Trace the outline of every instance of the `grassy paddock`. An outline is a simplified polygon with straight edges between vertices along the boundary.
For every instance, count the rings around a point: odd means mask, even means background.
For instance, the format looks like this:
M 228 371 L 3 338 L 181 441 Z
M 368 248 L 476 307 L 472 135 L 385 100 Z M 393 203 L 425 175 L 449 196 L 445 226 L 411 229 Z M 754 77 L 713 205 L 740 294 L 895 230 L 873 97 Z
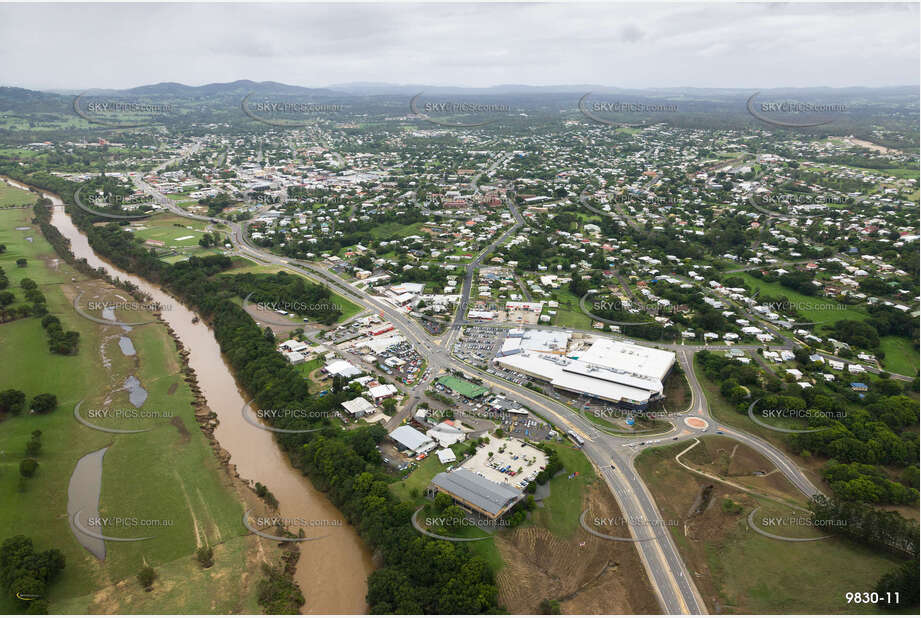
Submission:
M 32 537 L 38 549 L 57 548 L 64 553 L 67 566 L 48 594 L 52 612 L 142 613 L 150 610 L 177 614 L 190 609 L 225 613 L 256 610 L 252 586 L 241 586 L 239 575 L 252 569 L 242 566 L 244 547 L 254 543 L 241 524 L 243 508 L 194 417 L 193 396 L 183 377 L 174 343 L 159 322 L 135 328 L 129 333 L 80 318 L 73 310 L 72 299 L 81 290 L 91 297 L 111 297 L 113 288 L 98 280 L 87 280 L 63 262 L 53 263 L 54 252 L 36 229 L 31 244 L 16 227 L 29 221 L 31 212 L 17 209 L 0 212 L 0 232 L 9 252 L 0 256 L 0 262 L 11 276 L 11 288 L 27 276 L 39 282 L 50 312 L 61 319 L 66 329 L 80 332 L 79 352 L 71 357 L 50 354 L 39 318 L 26 318 L 0 325 L 0 349 L 16 352 L 16 362 L 0 364 L 0 389 L 17 388 L 29 398 L 46 391 L 58 396 L 59 408 L 45 415 L 22 414 L 0 420 L 0 540 L 20 533 Z M 155 536 L 146 542 L 108 543 L 105 562 L 92 557 L 71 534 L 66 514 L 68 482 L 79 457 L 108 445 L 104 463 L 99 515 L 164 520 L 169 525 L 140 527 L 104 526 L 103 533 L 116 537 Z M 128 375 L 135 375 L 149 394 L 141 410 L 164 412 L 162 418 L 137 420 L 99 420 L 97 424 L 126 427 L 150 426 L 152 431 L 131 436 L 96 431 L 77 423 L 72 414 L 75 404 L 83 399 L 82 411 L 105 408 L 132 409 L 121 386 Z M 42 430 L 42 450 L 37 473 L 20 492 L 18 466 L 32 430 Z M 145 562 L 156 568 L 164 584 L 150 594 L 141 594 L 133 578 Z M 205 573 L 193 559 L 196 547 L 207 543 L 216 546 L 216 565 Z M 121 335 L 129 335 L 138 354 L 125 357 L 117 345 Z M 26 268 L 15 268 L 15 258 L 25 256 L 30 260 Z M 10 610 L 4 595 L 0 610 Z

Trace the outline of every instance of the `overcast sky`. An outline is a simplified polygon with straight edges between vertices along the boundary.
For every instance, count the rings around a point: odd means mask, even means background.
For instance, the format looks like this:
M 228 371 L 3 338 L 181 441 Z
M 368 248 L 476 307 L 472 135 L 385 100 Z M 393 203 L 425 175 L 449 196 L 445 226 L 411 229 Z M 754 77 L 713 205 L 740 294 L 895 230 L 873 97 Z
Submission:
M 0 14 L 0 85 L 33 88 L 121 88 L 166 81 L 197 85 L 241 79 L 268 80 L 313 87 L 357 81 L 454 86 L 593 84 L 627 87 L 693 87 L 868 86 L 919 84 L 919 21 L 918 4 L 567 4 L 234 4 L 1 4 Z

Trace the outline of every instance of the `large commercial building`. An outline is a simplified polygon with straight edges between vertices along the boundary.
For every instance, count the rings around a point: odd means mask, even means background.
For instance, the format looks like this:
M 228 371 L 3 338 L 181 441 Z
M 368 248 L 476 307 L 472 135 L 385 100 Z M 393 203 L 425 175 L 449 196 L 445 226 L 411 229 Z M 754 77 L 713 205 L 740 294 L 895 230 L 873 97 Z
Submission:
M 632 408 L 645 409 L 650 402 L 662 397 L 663 391 L 663 382 L 674 364 L 675 356 L 673 352 L 607 339 L 597 339 L 589 349 L 566 356 L 526 350 L 496 358 L 495 362 L 504 368 L 548 382 L 555 388 Z
M 432 482 L 432 486 L 440 492 L 448 494 L 458 503 L 491 519 L 495 519 L 507 512 L 522 498 L 524 494 L 508 485 L 494 482 L 483 477 L 470 470 L 461 468 L 450 472 L 443 472 L 436 475 Z

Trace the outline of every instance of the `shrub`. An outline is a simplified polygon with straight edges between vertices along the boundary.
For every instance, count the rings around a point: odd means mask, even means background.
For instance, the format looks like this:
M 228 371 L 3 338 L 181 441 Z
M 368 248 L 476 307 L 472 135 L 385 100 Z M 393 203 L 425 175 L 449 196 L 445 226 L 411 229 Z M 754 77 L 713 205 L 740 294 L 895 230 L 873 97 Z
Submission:
M 137 575 L 137 579 L 139 583 L 144 589 L 148 591 L 152 589 L 152 586 L 157 576 L 155 570 L 149 566 L 144 566 Z
M 35 459 L 31 458 L 25 458 L 20 463 L 20 475 L 24 478 L 32 478 L 39 467 L 39 463 Z

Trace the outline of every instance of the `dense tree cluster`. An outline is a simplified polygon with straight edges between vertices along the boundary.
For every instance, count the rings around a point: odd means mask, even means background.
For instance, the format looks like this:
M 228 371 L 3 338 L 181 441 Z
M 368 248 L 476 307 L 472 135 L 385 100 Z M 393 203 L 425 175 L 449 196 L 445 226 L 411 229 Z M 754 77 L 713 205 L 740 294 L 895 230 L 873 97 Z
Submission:
M 48 587 L 58 576 L 65 566 L 65 558 L 60 550 L 51 549 L 40 552 L 35 550 L 31 539 L 21 534 L 7 539 L 0 546 L 0 587 L 9 598 L 9 602 L 26 613 L 39 614 L 47 613 L 48 604 L 44 597 Z
M 220 288 L 233 291 L 236 295 L 244 298 L 251 294 L 250 303 L 260 303 L 269 307 L 275 307 L 310 318 L 327 325 L 335 323 L 342 314 L 341 307 L 332 300 L 332 294 L 327 287 L 310 283 L 302 277 L 283 272 L 279 272 L 273 275 L 258 275 L 250 273 L 221 276 L 220 281 Z
M 806 420 L 806 426 L 820 431 L 791 434 L 783 438 L 793 451 L 806 455 L 816 455 L 833 460 L 826 469 L 825 476 L 836 495 L 842 498 L 882 504 L 910 504 L 917 501 L 918 493 L 907 477 L 897 482 L 888 479 L 880 466 L 895 466 L 907 469 L 916 464 L 919 446 L 916 428 L 919 419 L 917 402 L 910 397 L 896 393 L 864 401 L 838 393 L 812 388 L 802 389 L 795 385 L 788 385 L 785 391 L 779 382 L 765 380 L 757 366 L 743 364 L 721 355 L 702 350 L 696 355 L 707 378 L 719 385 L 721 394 L 743 414 L 754 401 L 753 412 L 758 414 L 765 410 L 786 410 L 786 416 L 797 416 Z M 881 380 L 877 383 L 884 385 L 891 381 Z

